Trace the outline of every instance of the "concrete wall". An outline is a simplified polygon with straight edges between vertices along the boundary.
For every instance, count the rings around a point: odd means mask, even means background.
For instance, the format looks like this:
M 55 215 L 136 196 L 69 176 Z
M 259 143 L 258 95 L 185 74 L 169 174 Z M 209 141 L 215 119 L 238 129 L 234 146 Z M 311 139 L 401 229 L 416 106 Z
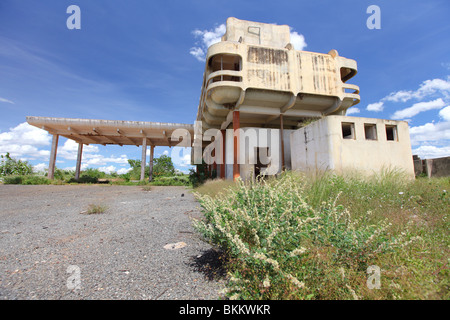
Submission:
M 397 168 L 405 171 L 410 177 L 414 178 L 414 170 L 408 126 L 407 122 L 368 118 L 340 116 L 328 116 L 292 133 L 291 138 L 292 170 L 317 172 L 327 170 L 332 170 L 338 173 L 357 172 L 368 175 L 379 172 L 384 168 Z M 344 138 L 342 126 L 343 122 L 353 127 L 353 137 Z M 395 128 L 395 136 L 393 141 L 387 140 L 386 126 Z M 373 130 L 373 140 L 366 137 L 365 126 L 370 127 L 367 131 Z
M 334 170 L 334 163 L 331 152 L 332 152 L 331 137 L 332 134 L 329 129 L 329 122 L 323 120 L 316 121 L 305 127 L 291 132 L 290 144 L 291 150 L 291 164 L 292 170 L 298 170 L 304 172 L 317 172 L 329 170 Z
M 423 159 L 423 160 L 416 156 L 414 156 L 414 165 L 415 175 L 417 176 L 423 173 L 430 177 L 445 177 L 450 176 L 450 157 L 446 157 L 431 159 Z

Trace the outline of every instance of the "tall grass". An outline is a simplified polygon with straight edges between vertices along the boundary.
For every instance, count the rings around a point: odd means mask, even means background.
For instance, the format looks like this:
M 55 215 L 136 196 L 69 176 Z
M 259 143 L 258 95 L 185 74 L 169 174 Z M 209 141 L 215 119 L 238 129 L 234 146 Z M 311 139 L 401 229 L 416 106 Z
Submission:
M 344 177 L 328 174 L 313 178 L 294 173 L 287 173 L 276 179 L 250 183 L 239 182 L 236 186 L 213 196 L 196 193 L 204 209 L 205 219 L 195 222 L 196 229 L 207 239 L 224 250 L 229 255 L 229 268 L 228 297 L 241 299 L 449 299 L 449 282 L 448 261 L 450 244 L 448 235 L 449 179 L 407 181 L 398 171 L 386 171 L 381 175 L 368 178 Z M 381 272 L 381 289 L 369 289 L 367 285 L 367 268 L 372 265 L 380 266 Z

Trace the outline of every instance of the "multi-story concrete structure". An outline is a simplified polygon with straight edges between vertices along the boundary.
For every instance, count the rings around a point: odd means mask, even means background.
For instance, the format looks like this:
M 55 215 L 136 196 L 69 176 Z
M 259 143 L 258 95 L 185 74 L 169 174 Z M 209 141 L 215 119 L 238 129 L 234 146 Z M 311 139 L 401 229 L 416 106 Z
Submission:
M 56 157 L 57 139 L 59 135 L 75 140 L 80 144 L 77 166 L 77 176 L 80 168 L 82 145 L 91 143 L 143 145 L 142 168 L 145 164 L 147 146 L 151 146 L 152 154 L 154 145 L 174 146 L 181 136 L 185 146 L 192 146 L 192 164 L 200 164 L 204 161 L 216 169 L 219 177 L 232 179 L 240 176 L 247 179 L 256 174 L 275 174 L 284 169 L 301 170 L 335 170 L 342 173 L 349 169 L 372 173 L 390 166 L 402 169 L 414 178 L 413 163 L 407 123 L 388 120 L 346 117 L 346 109 L 360 102 L 359 87 L 348 82 L 357 72 L 356 61 L 339 56 L 335 49 L 325 54 L 297 50 L 290 42 L 290 27 L 240 20 L 229 17 L 222 41 L 210 46 L 207 53 L 203 82 L 195 125 L 140 122 L 27 117 L 30 124 L 43 128 L 55 136 L 51 154 L 49 176 L 52 176 Z M 141 180 L 145 176 L 142 169 Z M 182 129 L 185 133 L 175 130 Z
M 217 142 L 216 151 L 221 150 L 222 159 L 213 159 L 222 164 L 216 166 L 220 177 L 250 177 L 253 171 L 259 174 L 261 165 L 258 155 L 262 149 L 271 156 L 272 173 L 275 167 L 279 173 L 283 168 L 303 171 L 316 170 L 335 170 L 342 172 L 349 169 L 372 173 L 391 166 L 405 170 L 410 176 L 414 174 L 409 136 L 407 123 L 388 120 L 345 118 L 346 109 L 360 102 L 359 87 L 348 82 L 357 72 L 356 61 L 339 56 L 335 49 L 326 54 L 295 50 L 290 41 L 290 27 L 252 22 L 228 18 L 226 34 L 222 37 L 222 41 L 211 46 L 207 54 L 202 91 L 196 120 L 202 124 L 202 131 L 213 128 L 222 130 L 223 142 L 222 149 Z M 280 140 L 261 141 L 259 134 L 267 129 Z M 233 129 L 240 138 L 224 134 L 224 129 Z M 256 135 L 257 139 L 245 145 L 244 138 Z M 347 130 L 352 130 L 353 138 L 348 140 Z

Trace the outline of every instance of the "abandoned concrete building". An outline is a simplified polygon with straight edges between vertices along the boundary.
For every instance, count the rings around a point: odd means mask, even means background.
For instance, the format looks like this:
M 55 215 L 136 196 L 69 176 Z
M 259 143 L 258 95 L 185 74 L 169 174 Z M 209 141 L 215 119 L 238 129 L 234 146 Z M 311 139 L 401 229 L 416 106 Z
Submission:
M 348 171 L 358 171 L 369 174 L 378 172 L 388 167 L 396 167 L 414 178 L 414 170 L 408 126 L 407 122 L 346 116 L 346 110 L 360 102 L 359 87 L 348 82 L 358 73 L 356 60 L 341 57 L 335 49 L 325 53 L 317 53 L 297 50 L 291 43 L 289 26 L 268 24 L 228 18 L 225 32 L 221 41 L 210 46 L 207 53 L 202 87 L 195 125 L 168 123 L 27 117 L 28 123 L 48 131 L 53 137 L 53 141 L 49 165 L 49 178 L 53 177 L 59 135 L 80 143 L 75 175 L 79 178 L 83 144 L 113 144 L 142 146 L 142 162 L 141 179 L 144 179 L 147 147 L 151 148 L 150 165 L 154 146 L 174 146 L 182 139 L 185 146 L 192 147 L 192 163 L 197 165 L 205 162 L 217 172 L 217 176 L 224 179 L 249 178 L 258 174 L 275 174 L 283 170 L 318 171 L 332 170 L 342 174 Z

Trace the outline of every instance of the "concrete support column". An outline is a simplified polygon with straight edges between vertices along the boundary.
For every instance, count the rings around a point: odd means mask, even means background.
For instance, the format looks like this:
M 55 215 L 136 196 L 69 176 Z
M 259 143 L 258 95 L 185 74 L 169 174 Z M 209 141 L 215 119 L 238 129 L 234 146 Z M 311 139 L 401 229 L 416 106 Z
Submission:
M 146 156 L 147 148 L 147 138 L 145 137 L 143 138 L 142 149 L 142 153 L 141 166 L 140 181 L 144 181 L 145 177 Z
M 285 169 L 285 162 L 284 145 L 284 129 L 283 120 L 283 116 L 281 113 L 280 118 L 280 133 L 281 151 L 282 171 L 286 170 Z
M 149 181 L 150 183 L 153 179 L 153 163 L 154 151 L 154 147 L 156 147 L 152 145 L 151 147 L 150 145 L 150 154 L 149 171 Z
M 240 145 L 240 134 L 239 136 L 240 128 L 240 112 L 238 111 L 233 111 L 233 119 L 234 141 L 234 151 L 233 172 L 233 180 L 235 180 L 240 177 L 239 153 Z
M 75 180 L 77 180 L 80 178 L 81 166 L 82 157 L 83 147 L 83 143 L 79 143 L 78 146 L 77 160 L 76 165 L 75 176 Z
M 225 179 L 225 165 L 226 167 L 225 160 L 225 153 L 226 147 L 225 149 L 226 137 L 226 130 L 221 130 L 222 138 L 221 142 L 222 140 L 221 151 L 222 163 L 220 169 L 220 177 L 221 179 Z
M 59 139 L 59 135 L 55 134 L 53 134 L 51 151 L 49 163 L 48 175 L 48 179 L 54 180 L 54 175 L 56 159 L 58 143 Z

